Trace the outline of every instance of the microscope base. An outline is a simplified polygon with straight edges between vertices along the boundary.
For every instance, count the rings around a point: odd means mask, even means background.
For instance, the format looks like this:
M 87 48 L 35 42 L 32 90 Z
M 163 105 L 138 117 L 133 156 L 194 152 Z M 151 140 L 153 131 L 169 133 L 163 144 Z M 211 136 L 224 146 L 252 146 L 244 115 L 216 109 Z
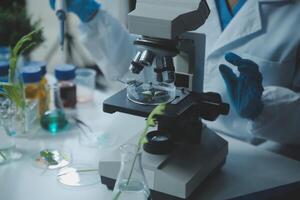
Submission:
M 156 191 L 151 189 L 151 196 L 152 200 L 195 200 L 199 191 L 201 188 L 202 182 L 198 187 L 191 195 L 191 196 L 186 199 L 177 197 L 171 195 Z M 101 183 L 106 186 L 109 190 L 113 190 L 115 185 L 116 180 L 115 179 L 104 177 L 106 176 L 101 176 Z M 205 182 L 205 180 L 209 178 L 219 171 L 223 166 L 224 165 L 226 160 L 224 160 L 218 167 L 211 172 L 203 182 Z
M 170 155 L 153 155 L 143 152 L 142 162 L 146 178 L 151 191 L 152 199 L 155 200 L 176 200 L 195 199 L 194 195 L 199 187 L 205 180 L 205 179 L 214 174 L 217 170 L 221 168 L 225 162 L 228 151 L 228 143 L 214 132 L 204 127 L 202 131 L 202 139 L 200 145 L 177 146 Z M 99 162 L 99 173 L 101 177 L 101 182 L 110 189 L 113 189 L 120 166 L 120 158 L 118 150 L 111 155 L 110 155 L 108 160 Z M 127 142 L 130 143 L 135 143 L 137 136 Z

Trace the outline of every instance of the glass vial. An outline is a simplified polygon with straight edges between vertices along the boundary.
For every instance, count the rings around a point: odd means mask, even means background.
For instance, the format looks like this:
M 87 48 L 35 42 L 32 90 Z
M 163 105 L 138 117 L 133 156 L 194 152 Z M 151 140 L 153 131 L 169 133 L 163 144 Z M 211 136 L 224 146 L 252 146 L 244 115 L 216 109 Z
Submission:
M 35 61 L 31 61 L 27 63 L 26 62 L 25 68 L 28 67 L 35 67 L 40 69 L 41 71 L 41 80 L 39 86 L 39 108 L 39 114 L 42 115 L 47 111 L 49 110 L 50 102 L 50 87 L 48 83 L 48 81 L 46 77 L 47 70 L 46 68 L 47 64 L 45 62 Z
M 56 66 L 55 71 L 55 76 L 58 81 L 58 85 L 60 92 L 60 97 L 65 108 L 75 108 L 77 103 L 76 86 L 74 79 L 75 79 L 75 65 L 65 64 L 64 65 L 60 65 Z
M 142 166 L 141 161 L 141 156 L 142 154 L 137 145 L 123 145 L 121 148 L 121 166 L 116 183 L 114 188 L 113 195 L 113 199 L 122 200 L 134 199 L 139 200 L 149 200 L 151 199 L 150 195 L 150 191 L 148 186 L 146 180 Z
M 40 68 L 34 67 L 24 67 L 22 70 L 22 75 L 24 84 L 26 103 L 26 109 L 25 113 L 26 123 L 25 127 L 29 127 L 37 121 L 39 114 L 39 93 L 41 77 L 41 72 Z

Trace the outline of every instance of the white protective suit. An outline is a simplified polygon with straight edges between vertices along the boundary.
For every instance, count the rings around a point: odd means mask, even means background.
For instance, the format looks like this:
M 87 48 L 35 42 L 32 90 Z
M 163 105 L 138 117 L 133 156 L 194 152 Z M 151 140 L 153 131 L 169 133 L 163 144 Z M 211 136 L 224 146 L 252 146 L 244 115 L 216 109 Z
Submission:
M 215 122 L 207 122 L 210 127 L 220 132 L 249 140 L 254 137 L 264 138 L 286 144 L 300 144 L 300 92 L 300 57 L 300 0 L 248 0 L 222 33 L 218 13 L 214 0 L 207 0 L 212 12 L 205 24 L 196 31 L 207 34 L 206 59 L 204 85 L 204 91 L 211 91 L 220 93 L 225 101 L 229 102 L 225 85 L 218 68 L 221 63 L 225 63 L 224 54 L 228 52 L 233 52 L 244 58 L 252 60 L 258 64 L 263 75 L 264 92 L 262 98 L 264 105 L 264 110 L 254 121 L 243 119 L 231 108 L 229 116 L 222 116 Z M 131 60 L 135 53 L 131 38 L 126 29 L 120 25 L 104 11 L 100 11 L 91 22 L 81 25 L 82 38 L 85 45 L 106 75 L 111 78 L 115 79 L 120 77 L 126 73 Z

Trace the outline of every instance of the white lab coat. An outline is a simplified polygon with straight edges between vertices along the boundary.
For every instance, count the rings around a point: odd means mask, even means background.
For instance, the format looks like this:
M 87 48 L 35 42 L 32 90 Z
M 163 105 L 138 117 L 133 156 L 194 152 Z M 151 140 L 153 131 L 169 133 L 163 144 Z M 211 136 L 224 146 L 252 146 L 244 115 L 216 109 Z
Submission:
M 216 122 L 207 122 L 210 127 L 218 131 L 244 139 L 250 140 L 254 137 L 264 138 L 282 143 L 300 144 L 300 94 L 296 92 L 300 90 L 300 1 L 296 0 L 249 0 L 245 4 L 222 33 L 218 14 L 214 0 L 207 0 L 211 10 L 211 13 L 206 23 L 196 31 L 207 34 L 206 59 L 204 85 L 204 91 L 211 91 L 220 93 L 225 101 L 229 102 L 224 82 L 219 72 L 218 68 L 221 63 L 226 63 L 223 56 L 227 52 L 232 52 L 236 53 L 244 58 L 250 59 L 258 64 L 263 75 L 264 92 L 262 98 L 264 105 L 264 110 L 254 121 L 243 119 L 237 115 L 233 108 L 228 116 L 221 116 Z M 132 40 L 125 28 L 116 25 L 117 23 L 102 10 L 91 22 L 81 25 L 81 29 L 84 43 L 106 75 L 111 78 L 115 79 L 123 75 L 127 70 L 135 50 L 132 44 Z

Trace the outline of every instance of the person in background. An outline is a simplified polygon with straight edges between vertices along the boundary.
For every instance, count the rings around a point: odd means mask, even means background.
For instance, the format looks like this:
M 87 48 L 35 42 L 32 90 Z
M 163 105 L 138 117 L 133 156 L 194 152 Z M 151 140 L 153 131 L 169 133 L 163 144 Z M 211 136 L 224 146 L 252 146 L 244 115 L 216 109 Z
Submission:
M 300 1 L 293 0 L 207 0 L 211 13 L 204 25 L 199 28 L 197 32 L 206 34 L 207 38 L 206 49 L 206 59 L 204 81 L 204 91 L 211 91 L 220 93 L 225 101 L 229 101 L 232 107 L 229 116 L 223 116 L 214 122 L 207 122 L 208 126 L 214 130 L 246 140 L 250 141 L 255 137 L 274 141 L 284 144 L 300 144 L 300 28 Z M 81 21 L 80 29 L 83 43 L 107 77 L 116 80 L 125 74 L 135 53 L 133 43 L 134 37 L 129 34 L 128 30 L 102 8 L 100 4 L 93 0 L 67 0 L 69 11 L 75 13 Z M 53 9 L 56 0 L 49 0 Z

